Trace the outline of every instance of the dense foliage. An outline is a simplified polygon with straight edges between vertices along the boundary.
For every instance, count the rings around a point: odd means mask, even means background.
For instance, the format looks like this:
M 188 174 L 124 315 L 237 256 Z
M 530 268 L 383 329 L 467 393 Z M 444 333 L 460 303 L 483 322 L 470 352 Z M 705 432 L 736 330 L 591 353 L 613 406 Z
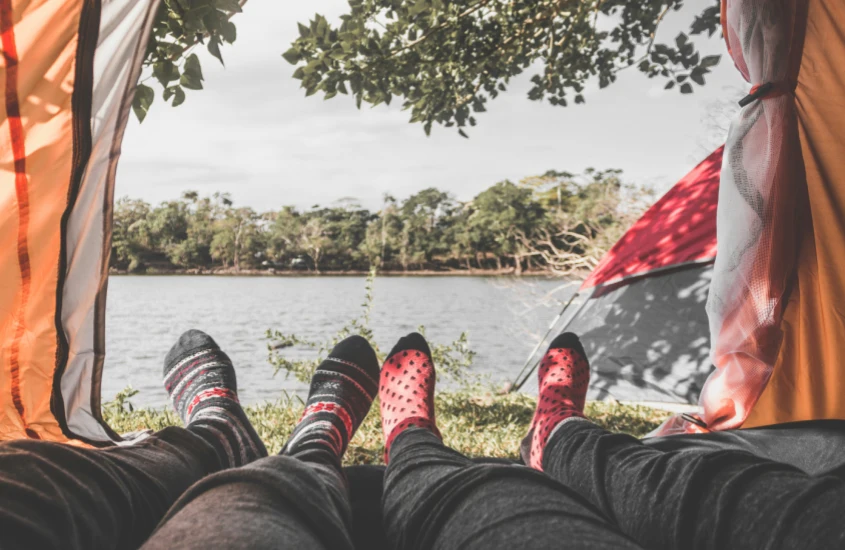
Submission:
M 485 111 L 488 101 L 507 89 L 513 78 L 527 71 L 533 72 L 528 98 L 566 107 L 569 102 L 584 103 L 585 84 L 596 80 L 602 89 L 615 81 L 619 72 L 632 66 L 651 78 L 663 78 L 667 89 L 676 88 L 682 93 L 692 93 L 694 84 L 705 85 L 705 76 L 719 61 L 720 55 L 702 56 L 687 34 L 681 32 L 670 44 L 656 41 L 657 30 L 667 14 L 682 8 L 686 0 L 349 0 L 349 9 L 336 27 L 319 13 L 309 24 L 299 24 L 299 37 L 283 57 L 297 67 L 293 77 L 301 80 L 308 96 L 320 92 L 327 99 L 350 92 L 360 109 L 362 102 L 378 105 L 400 97 L 404 109 L 429 132 L 433 123 L 454 126 L 466 137 L 463 128 L 476 125 L 475 114 Z M 697 13 L 690 25 L 689 34 L 714 36 L 720 25 L 719 1 L 695 2 Z
M 229 269 L 234 271 L 259 269 L 324 271 L 367 270 L 371 267 L 391 271 L 481 269 L 552 271 L 561 274 L 590 268 L 640 214 L 652 196 L 647 190 L 622 182 L 619 171 L 588 171 L 580 176 L 554 171 L 514 183 L 506 180 L 486 189 L 466 204 L 458 201 L 450 194 L 432 187 L 400 201 L 386 194 L 382 208 L 374 213 L 347 199 L 330 206 L 301 211 L 289 206 L 260 213 L 250 208 L 236 207 L 225 193 L 203 198 L 193 191 L 154 207 L 138 199 L 122 198 L 117 202 L 114 218 L 112 267 L 136 273 L 148 270 Z
M 487 102 L 506 90 L 514 78 L 526 71 L 533 71 L 528 98 L 562 106 L 584 102 L 585 84 L 596 80 L 602 89 L 615 81 L 619 72 L 633 67 L 651 78 L 657 77 L 682 93 L 692 93 L 695 84 L 704 86 L 706 74 L 719 62 L 719 55 L 702 56 L 689 35 L 715 36 L 720 26 L 719 0 L 695 2 L 697 13 L 689 25 L 689 33 L 681 33 L 668 43 L 656 41 L 657 31 L 669 12 L 680 10 L 688 0 L 348 0 L 349 8 L 336 27 L 320 14 L 307 24 L 299 23 L 299 37 L 283 57 L 296 66 L 294 75 L 310 95 L 320 92 L 327 98 L 351 93 L 358 105 L 388 103 L 396 96 L 411 113 L 411 122 L 421 122 L 428 133 L 434 123 L 461 129 L 476 124 L 475 114 L 485 111 Z M 240 12 L 247 0 L 162 0 L 154 22 L 144 62 L 145 71 L 132 104 L 137 117 L 142 121 L 157 95 L 151 84 L 157 81 L 164 100 L 177 107 L 187 99 L 185 91 L 202 89 L 203 71 L 195 50 L 201 46 L 223 63 L 222 46 L 235 42 L 238 33 L 231 17 Z
M 195 50 L 199 47 L 203 47 L 223 64 L 223 58 L 220 48 L 225 44 L 232 44 L 237 38 L 236 26 L 229 20 L 240 11 L 246 0 L 162 0 L 155 17 L 143 64 L 144 72 L 133 101 L 133 111 L 142 122 L 156 97 L 155 91 L 149 84 L 156 82 L 160 85 L 163 101 L 170 101 L 175 108 L 186 100 L 186 90 L 201 90 L 203 79 L 201 64 Z

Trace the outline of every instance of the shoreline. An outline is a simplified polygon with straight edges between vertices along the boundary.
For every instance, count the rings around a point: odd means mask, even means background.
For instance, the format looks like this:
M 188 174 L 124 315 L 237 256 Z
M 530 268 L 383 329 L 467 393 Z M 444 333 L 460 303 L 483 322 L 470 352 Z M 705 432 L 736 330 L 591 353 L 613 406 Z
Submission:
M 211 276 L 234 277 L 368 277 L 371 272 L 362 270 L 334 271 L 315 272 L 311 271 L 285 270 L 233 270 L 229 269 L 213 270 L 190 269 L 184 270 L 151 270 L 141 273 L 134 273 L 123 270 L 109 269 L 109 276 Z M 516 275 L 513 269 L 505 270 L 458 270 L 450 271 L 428 270 L 404 271 L 377 271 L 377 277 L 442 277 L 447 276 L 496 277 L 520 277 L 571 280 L 582 278 L 577 276 L 564 276 L 545 271 L 531 271 Z

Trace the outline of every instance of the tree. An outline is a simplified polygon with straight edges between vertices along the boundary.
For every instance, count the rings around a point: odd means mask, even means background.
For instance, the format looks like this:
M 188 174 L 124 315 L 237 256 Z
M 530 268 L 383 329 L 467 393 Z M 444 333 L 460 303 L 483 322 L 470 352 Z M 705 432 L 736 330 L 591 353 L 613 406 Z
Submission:
M 382 209 L 374 214 L 354 201 L 346 198 L 332 206 L 301 212 L 290 206 L 260 214 L 249 208 L 235 207 L 227 194 L 204 196 L 189 190 L 178 200 L 164 202 L 153 208 L 142 200 L 119 199 L 115 211 L 111 267 L 128 271 L 187 269 L 211 270 L 217 268 L 241 270 L 289 264 L 291 260 L 308 255 L 310 266 L 318 271 L 364 270 L 376 266 L 392 269 L 473 269 L 473 260 L 480 269 L 490 268 L 492 260 L 500 270 L 505 259 L 517 274 L 535 268 L 563 274 L 594 266 L 596 261 L 637 218 L 653 197 L 646 189 L 623 182 L 619 170 L 587 170 L 582 176 L 554 171 L 521 180 L 518 185 L 507 181 L 494 185 L 466 203 L 459 203 L 449 194 L 434 188 L 425 189 L 400 202 L 386 194 Z
M 265 254 L 272 262 L 279 264 L 286 260 L 292 259 L 300 250 L 300 238 L 303 222 L 302 216 L 291 206 L 285 206 L 281 211 L 268 213 L 264 216 L 269 222 L 266 229 L 266 243 Z
M 474 247 L 473 234 L 470 228 L 469 220 L 472 210 L 470 205 L 461 204 L 458 209 L 454 210 L 446 224 L 447 228 L 446 241 L 449 245 L 449 251 L 451 256 L 459 265 L 462 260 L 467 270 L 472 270 L 472 259 L 476 251 Z
M 415 264 L 421 266 L 425 264 L 431 264 L 436 256 L 449 253 L 449 246 L 445 239 L 446 235 L 444 222 L 451 214 L 457 205 L 454 199 L 449 193 L 441 191 L 435 188 L 427 188 L 411 196 L 403 202 L 400 211 L 402 223 L 402 234 L 400 248 L 401 263 L 406 270 L 409 265 Z
M 176 107 L 186 100 L 186 90 L 201 90 L 203 78 L 201 64 L 194 50 L 202 45 L 223 64 L 223 59 L 220 48 L 224 43 L 231 44 L 237 39 L 236 26 L 230 20 L 234 14 L 241 12 L 246 0 L 162 0 L 157 11 L 143 63 L 144 76 L 136 89 L 133 104 L 133 112 L 142 122 L 155 98 L 155 90 L 144 82 L 154 78 L 161 86 L 163 100 Z
M 360 243 L 365 240 L 368 223 L 373 219 L 373 215 L 367 210 L 360 207 L 356 201 L 345 200 L 344 206 L 328 208 L 314 211 L 309 215 L 319 217 L 327 243 L 323 252 L 326 260 L 325 267 L 331 269 L 365 269 L 369 267 L 360 248 Z
M 321 92 L 326 99 L 351 92 L 359 109 L 363 101 L 375 105 L 401 97 L 403 108 L 411 111 L 411 122 L 421 122 L 427 134 L 434 123 L 456 128 L 466 138 L 463 128 L 476 125 L 474 114 L 486 111 L 486 103 L 506 90 L 512 79 L 529 69 L 535 71 L 527 98 L 564 106 L 571 102 L 583 104 L 585 84 L 596 79 L 601 88 L 614 83 L 620 70 L 634 67 L 649 77 L 665 78 L 667 88 L 677 87 L 681 93 L 692 93 L 694 84 L 705 85 L 705 76 L 719 61 L 720 55 L 702 57 L 686 33 L 679 34 L 671 44 L 655 42 L 656 33 L 667 12 L 681 9 L 685 0 L 350 0 L 348 13 L 342 15 L 340 26 L 333 26 L 319 13 L 308 25 L 299 23 L 299 36 L 283 57 L 296 67 L 294 74 L 309 95 Z M 720 27 L 719 1 L 709 0 L 691 23 L 690 34 L 713 36 Z
M 523 260 L 531 252 L 520 237 L 524 235 L 532 235 L 545 218 L 545 210 L 534 198 L 531 190 L 508 181 L 503 181 L 482 192 L 471 203 L 472 212 L 468 219 L 468 226 L 476 249 L 494 254 L 501 269 L 500 258 L 507 255 L 513 259 L 515 274 L 520 275 L 523 269 Z
M 323 220 L 318 216 L 311 216 L 302 227 L 299 238 L 299 245 L 304 252 L 308 254 L 313 263 L 315 271 L 320 272 L 320 263 L 324 250 L 331 243 L 326 234 L 326 230 Z
M 398 254 L 401 240 L 402 222 L 396 199 L 386 192 L 383 196 L 383 206 L 376 216 L 367 226 L 365 238 L 359 247 L 361 252 L 368 261 L 370 266 L 377 266 L 380 270 L 387 264 L 391 263 Z
M 623 182 L 621 170 L 597 170 L 590 168 L 578 176 L 565 172 L 549 171 L 542 175 L 523 179 L 520 184 L 534 193 L 536 200 L 546 208 L 547 216 L 544 223 L 536 227 L 532 233 L 519 232 L 518 237 L 524 247 L 533 257 L 538 258 L 547 269 L 559 275 L 568 275 L 593 269 L 604 255 L 655 199 L 651 189 Z
M 222 262 L 224 268 L 231 265 L 237 272 L 245 267 L 254 267 L 261 251 L 264 247 L 264 237 L 258 224 L 259 216 L 250 208 L 228 208 L 221 219 L 217 220 L 214 226 L 214 235 L 212 239 L 210 248 L 212 258 Z
M 188 218 L 187 242 L 186 247 L 191 250 L 194 263 L 201 267 L 210 267 L 213 259 L 212 249 L 213 241 L 217 232 L 217 225 L 219 220 L 226 217 L 233 204 L 228 193 L 215 193 L 209 197 L 200 197 L 196 191 L 188 191 L 182 194 L 182 200 L 187 202 L 190 214 Z
M 167 201 L 152 210 L 148 218 L 150 228 L 156 248 L 162 252 L 170 262 L 177 266 L 184 267 L 190 267 L 196 264 L 199 256 L 194 246 L 195 242 L 188 240 L 188 231 L 190 214 L 188 202 L 183 201 Z
M 150 256 L 153 245 L 153 239 L 151 229 L 147 220 L 150 215 L 150 206 L 142 200 L 123 197 L 116 202 L 113 218 L 112 248 L 111 265 L 120 269 L 125 269 L 130 272 L 143 271 L 146 259 Z

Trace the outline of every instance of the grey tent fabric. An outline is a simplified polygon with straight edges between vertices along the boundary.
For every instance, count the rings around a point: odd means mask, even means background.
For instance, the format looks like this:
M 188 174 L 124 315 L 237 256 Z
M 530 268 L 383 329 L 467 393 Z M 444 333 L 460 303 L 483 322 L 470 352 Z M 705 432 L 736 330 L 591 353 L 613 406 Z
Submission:
M 712 368 L 709 358 L 709 332 L 705 306 L 713 264 L 697 264 L 621 282 L 611 287 L 602 288 L 593 294 L 575 299 L 559 330 L 572 331 L 580 336 L 591 364 L 591 381 L 587 398 L 591 400 L 608 400 L 696 404 L 702 386 Z M 533 376 L 522 390 L 530 394 L 536 391 L 536 381 Z

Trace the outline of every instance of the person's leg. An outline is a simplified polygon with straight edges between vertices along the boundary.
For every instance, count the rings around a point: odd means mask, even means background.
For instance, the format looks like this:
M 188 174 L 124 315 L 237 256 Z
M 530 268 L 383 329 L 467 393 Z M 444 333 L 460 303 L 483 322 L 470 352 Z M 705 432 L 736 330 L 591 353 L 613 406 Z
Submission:
M 168 428 L 134 445 L 99 450 L 39 441 L 16 441 L 0 445 L 0 548 L 135 548 L 143 542 L 172 503 L 193 483 L 210 473 L 242 463 L 261 453 L 264 447 L 254 434 L 237 402 L 233 366 L 209 337 L 191 332 L 182 337 L 174 348 L 165 367 L 165 374 L 180 362 L 172 359 L 204 352 L 195 359 L 204 366 L 203 383 L 194 386 L 189 375 L 182 387 L 182 398 L 190 402 L 207 391 L 229 392 L 226 400 L 205 401 L 227 412 L 229 419 L 208 418 L 195 407 L 192 415 L 184 416 L 187 428 Z M 220 444 L 220 436 L 232 441 L 228 447 Z
M 170 510 L 144 548 L 148 549 L 169 548 L 195 549 L 222 548 L 278 548 L 351 550 L 351 513 L 346 481 L 341 465 L 342 457 L 352 436 L 366 416 L 377 391 L 379 369 L 375 354 L 365 339 L 355 335 L 341 342 L 315 372 L 304 412 L 280 456 L 265 458 L 242 468 L 231 469 L 208 477 L 191 487 Z
M 642 440 L 647 446 L 665 451 L 701 449 L 713 451 L 728 450 L 742 450 L 766 459 L 794 466 L 811 475 L 819 475 L 836 469 L 845 463 L 845 420 L 832 419 L 793 422 L 761 427 L 713 432 L 655 437 Z
M 637 439 L 626 435 L 609 433 L 583 418 L 583 409 L 577 405 L 585 387 L 567 382 L 587 365 L 583 349 L 574 335 L 562 335 L 553 345 L 544 363 L 548 367 L 540 375 L 540 397 L 535 422 L 554 420 L 549 437 L 531 438 L 530 453 L 522 450 L 529 462 L 579 493 L 614 521 L 622 531 L 647 548 L 841 548 L 845 542 L 845 526 L 841 520 L 845 512 L 845 485 L 839 476 L 812 477 L 794 467 L 767 460 L 743 451 L 680 450 L 667 452 L 645 446 Z M 556 355 L 570 358 L 565 361 L 549 358 Z
M 399 341 L 382 370 L 380 396 L 388 460 L 383 499 L 383 518 L 387 540 L 396 549 L 428 549 L 583 548 L 640 548 L 615 529 L 599 511 L 576 493 L 539 472 L 522 466 L 478 464 L 444 445 L 436 429 L 433 404 L 435 374 L 428 347 L 421 335 L 413 334 Z

